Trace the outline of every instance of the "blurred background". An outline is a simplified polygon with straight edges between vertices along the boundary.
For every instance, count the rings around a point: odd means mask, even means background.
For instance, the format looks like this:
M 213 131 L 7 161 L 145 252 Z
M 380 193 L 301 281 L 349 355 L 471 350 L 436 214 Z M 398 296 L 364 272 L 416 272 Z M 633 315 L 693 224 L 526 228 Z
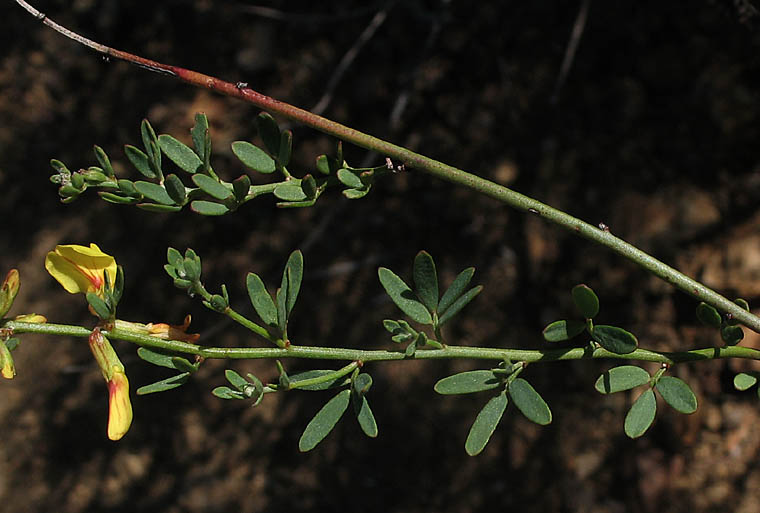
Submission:
M 760 153 L 760 36 L 755 1 L 652 2 L 464 2 L 460 0 L 352 1 L 162 1 L 75 0 L 36 3 L 49 17 L 106 45 L 236 82 L 304 108 L 319 106 L 326 116 L 516 189 L 615 233 L 731 297 L 742 296 L 755 306 L 760 292 Z M 468 428 L 489 396 L 438 397 L 431 389 L 436 380 L 453 372 L 478 368 L 477 362 L 401 362 L 367 366 L 375 381 L 370 397 L 381 434 L 370 441 L 348 416 L 314 452 L 300 454 L 296 444 L 305 424 L 331 394 L 271 394 L 258 408 L 212 397 L 226 367 L 276 380 L 273 362 L 206 362 L 192 381 L 179 390 L 133 399 L 135 418 L 130 432 L 117 444 L 106 439 L 106 388 L 84 340 L 25 336 L 15 354 L 18 377 L 0 384 L 0 502 L 7 511 L 113 512 L 288 511 L 478 512 L 512 508 L 543 512 L 760 511 L 758 396 L 732 390 L 732 377 L 752 363 L 718 361 L 674 369 L 697 392 L 700 408 L 686 417 L 660 403 L 657 422 L 643 438 L 631 441 L 623 434 L 623 418 L 638 393 L 601 397 L 592 388 L 596 378 L 611 362 L 537 364 L 524 373 L 553 409 L 554 422 L 543 429 L 523 419 L 511 406 L 483 454 L 470 459 L 463 448 Z M 273 287 L 291 250 L 304 251 L 306 280 L 291 322 L 291 339 L 298 344 L 387 349 L 392 344 L 380 321 L 402 316 L 382 293 L 375 270 L 385 265 L 408 279 L 414 254 L 422 248 L 433 254 L 443 283 L 471 265 L 485 290 L 445 331 L 451 343 L 494 347 L 543 348 L 540 331 L 548 322 L 573 314 L 569 291 L 577 282 L 590 284 L 603 300 L 599 319 L 636 332 L 644 347 L 665 351 L 720 345 L 718 334 L 697 325 L 694 301 L 603 249 L 476 194 L 413 171 L 384 179 L 361 201 L 347 201 L 335 190 L 311 209 L 281 211 L 265 197 L 224 218 L 203 218 L 192 213 L 158 214 L 103 203 L 93 192 L 63 206 L 49 180 L 49 158 L 61 159 L 73 170 L 95 164 L 91 145 L 102 145 L 122 176 L 138 179 L 121 152 L 124 144 L 140 144 L 139 123 L 147 116 L 157 131 L 188 141 L 195 111 L 210 119 L 215 170 L 229 180 L 245 171 L 229 150 L 233 140 L 253 140 L 255 108 L 123 63 L 109 62 L 43 26 L 12 2 L 4 3 L 0 36 L 0 216 L 4 234 L 0 269 L 19 268 L 23 287 L 11 314 L 38 312 L 53 322 L 93 324 L 82 298 L 66 294 L 43 270 L 44 255 L 57 244 L 96 242 L 124 266 L 127 282 L 119 317 L 133 321 L 179 323 L 189 312 L 204 344 L 226 347 L 264 344 L 176 290 L 162 269 L 167 247 L 193 248 L 203 257 L 205 282 L 212 291 L 226 282 L 234 308 L 252 314 L 243 280 L 253 270 Z M 313 169 L 315 156 L 332 150 L 335 140 L 294 125 L 295 158 L 290 167 L 298 176 Z M 170 375 L 137 359 L 133 345 L 117 344 L 134 389 Z M 347 146 L 349 163 L 380 165 L 385 157 Z M 291 373 L 320 363 L 286 361 Z M 748 332 L 744 344 L 760 347 L 758 335 Z M 340 64 L 352 50 L 356 60 Z

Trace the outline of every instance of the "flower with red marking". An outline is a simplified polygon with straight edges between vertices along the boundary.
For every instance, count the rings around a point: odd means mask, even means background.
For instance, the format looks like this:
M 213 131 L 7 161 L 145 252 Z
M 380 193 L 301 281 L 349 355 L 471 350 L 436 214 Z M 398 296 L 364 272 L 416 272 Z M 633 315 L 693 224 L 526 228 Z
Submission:
M 100 368 L 109 390 L 109 402 L 108 437 L 112 440 L 119 440 L 125 435 L 131 424 L 133 416 L 129 393 L 129 383 L 122 363 L 107 338 L 101 333 L 100 328 L 96 327 L 89 336 L 89 346 Z
M 102 297 L 106 281 L 106 272 L 110 283 L 114 284 L 116 279 L 117 267 L 114 257 L 104 254 L 96 244 L 91 243 L 89 247 L 78 245 L 57 245 L 54 251 L 48 253 L 45 260 L 45 269 L 70 293 L 84 293 L 93 292 Z

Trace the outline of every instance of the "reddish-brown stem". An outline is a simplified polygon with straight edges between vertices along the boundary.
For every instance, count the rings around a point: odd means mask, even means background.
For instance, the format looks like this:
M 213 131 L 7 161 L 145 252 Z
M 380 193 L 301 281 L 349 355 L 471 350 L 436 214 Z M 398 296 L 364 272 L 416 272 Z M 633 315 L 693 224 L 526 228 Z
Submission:
M 592 225 L 532 198 L 490 181 L 404 148 L 262 94 L 250 88 L 244 83 L 233 83 L 180 67 L 168 65 L 109 47 L 88 39 L 54 22 L 23 0 L 15 1 L 45 24 L 62 34 L 104 55 L 129 62 L 152 71 L 174 76 L 185 82 L 246 101 L 271 113 L 279 115 L 361 147 L 372 150 L 401 162 L 407 168 L 413 168 L 453 183 L 467 187 L 521 211 L 537 215 L 591 241 L 606 247 L 643 268 L 647 271 L 697 299 L 713 306 L 754 331 L 760 333 L 760 318 L 725 297 L 614 235 L 607 228 Z

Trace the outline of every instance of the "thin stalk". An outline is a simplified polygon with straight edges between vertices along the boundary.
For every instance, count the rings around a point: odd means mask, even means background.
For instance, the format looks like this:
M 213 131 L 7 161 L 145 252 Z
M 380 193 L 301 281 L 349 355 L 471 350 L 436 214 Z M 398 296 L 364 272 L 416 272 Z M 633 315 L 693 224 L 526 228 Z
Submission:
M 243 83 L 234 83 L 176 66 L 168 65 L 109 47 L 86 38 L 58 24 L 23 0 L 15 1 L 44 24 L 71 39 L 109 57 L 126 61 L 151 71 L 172 76 L 190 84 L 243 100 L 271 113 L 279 115 L 345 141 L 403 162 L 406 168 L 417 170 L 476 191 L 518 210 L 536 215 L 596 243 L 606 247 L 680 290 L 711 305 L 756 332 L 760 333 L 760 317 L 748 312 L 732 301 L 607 231 L 503 186 L 357 130 L 257 92 Z
M 349 374 L 359 367 L 359 362 L 354 361 L 350 363 L 342 368 L 324 375 L 311 378 L 290 383 L 289 389 L 300 389 L 311 386 L 327 383 L 331 383 Z
M 285 347 L 285 342 L 276 339 L 263 327 L 250 320 L 230 307 L 228 307 L 224 312 L 225 315 L 234 321 L 260 336 L 271 342 L 279 347 Z
M 674 352 L 659 352 L 642 349 L 623 355 L 613 353 L 600 348 L 583 347 L 543 350 L 530 350 L 456 346 L 448 345 L 441 349 L 417 350 L 413 357 L 408 357 L 401 351 L 375 350 L 365 350 L 331 347 L 316 347 L 291 345 L 287 348 L 217 347 L 203 346 L 182 341 L 170 340 L 122 329 L 102 330 L 109 339 L 126 341 L 145 347 L 215 359 L 272 359 L 295 358 L 321 360 L 339 360 L 355 362 L 368 362 L 414 360 L 464 359 L 523 362 L 529 363 L 599 359 L 644 361 L 671 364 L 686 362 L 732 358 L 760 360 L 760 350 L 737 346 L 706 348 Z M 33 333 L 87 338 L 92 331 L 86 327 L 45 323 L 41 324 L 7 320 L 0 327 L 11 330 L 14 334 Z

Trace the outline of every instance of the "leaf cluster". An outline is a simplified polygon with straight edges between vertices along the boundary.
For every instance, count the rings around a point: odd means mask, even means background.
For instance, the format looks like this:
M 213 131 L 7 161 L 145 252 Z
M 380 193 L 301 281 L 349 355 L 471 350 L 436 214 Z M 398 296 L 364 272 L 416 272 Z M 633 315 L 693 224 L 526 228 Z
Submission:
M 529 420 L 540 425 L 546 425 L 552 422 L 552 414 L 550 408 L 541 396 L 528 381 L 517 376 L 525 369 L 525 364 L 521 362 L 515 364 L 505 361 L 499 367 L 488 370 L 473 370 L 452 375 L 440 380 L 435 384 L 434 389 L 438 394 L 449 395 L 467 394 L 497 389 L 501 390 L 483 406 L 472 425 L 465 442 L 465 451 L 472 456 L 477 455 L 484 449 L 502 418 L 510 399 L 520 412 Z
M 230 182 L 223 180 L 211 166 L 212 144 L 207 117 L 201 113 L 196 114 L 195 123 L 191 130 L 192 148 L 168 134 L 157 135 L 147 119 L 142 121 L 140 130 L 143 148 L 128 144 L 123 148 L 127 159 L 144 179 L 135 181 L 116 177 L 110 159 L 101 147 L 94 145 L 94 152 L 98 165 L 72 172 L 60 160 L 50 160 L 55 173 L 49 179 L 58 186 L 59 195 L 65 204 L 73 201 L 89 188 L 101 189 L 97 194 L 105 201 L 116 204 L 135 205 L 141 209 L 158 212 L 176 212 L 187 206 L 196 213 L 208 216 L 219 216 L 235 211 L 243 204 L 261 195 L 272 194 L 278 201 L 277 206 L 283 208 L 312 206 L 323 192 L 330 186 L 343 186 L 343 196 L 349 199 L 359 199 L 368 193 L 376 177 L 388 172 L 386 166 L 367 168 L 352 168 L 343 159 L 342 143 L 338 143 L 336 156 L 321 155 L 317 157 L 314 172 L 305 174 L 302 178 L 295 178 L 287 168 L 292 156 L 293 138 L 291 130 L 281 130 L 272 116 L 263 112 L 256 117 L 256 125 L 264 147 L 259 147 L 247 141 L 236 141 L 231 144 L 232 152 L 249 171 L 262 175 L 281 174 L 283 181 L 253 186 L 249 174 L 243 174 Z M 164 157 L 172 163 L 177 172 L 166 173 Z M 188 175 L 191 183 L 187 185 L 177 173 Z
M 383 324 L 387 331 L 391 333 L 393 342 L 407 344 L 405 350 L 406 355 L 412 357 L 417 349 L 426 347 L 438 349 L 442 347 L 441 327 L 456 315 L 483 290 L 480 285 L 467 289 L 476 269 L 471 267 L 462 271 L 443 294 L 439 297 L 439 286 L 435 264 L 431 254 L 421 250 L 414 259 L 413 272 L 414 290 L 401 278 L 389 269 L 382 267 L 378 268 L 378 277 L 383 287 L 390 298 L 411 320 L 419 324 L 432 327 L 435 338 L 431 339 L 423 332 L 418 332 L 405 320 L 384 320 Z
M 598 297 L 591 288 L 583 283 L 574 287 L 571 291 L 573 302 L 583 319 L 558 320 L 551 323 L 543 330 L 543 336 L 546 341 L 552 343 L 563 342 L 574 338 L 586 331 L 593 343 L 615 354 L 630 354 L 638 348 L 638 339 L 631 333 L 617 326 L 605 325 L 595 325 L 593 321 L 600 309 L 600 303 Z

